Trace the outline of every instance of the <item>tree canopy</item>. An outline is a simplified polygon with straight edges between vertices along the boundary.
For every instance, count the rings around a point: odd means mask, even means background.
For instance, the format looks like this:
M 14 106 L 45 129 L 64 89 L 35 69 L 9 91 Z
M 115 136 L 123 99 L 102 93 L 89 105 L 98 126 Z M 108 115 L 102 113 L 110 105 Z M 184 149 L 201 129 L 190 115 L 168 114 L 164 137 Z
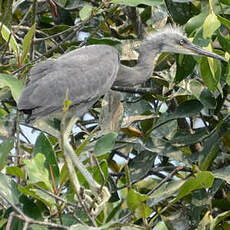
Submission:
M 230 70 L 229 60 L 230 40 L 230 0 L 110 0 L 1 0 L 0 5 L 0 169 L 0 229 L 23 230 L 67 229 L 71 230 L 90 229 L 125 229 L 198 230 L 209 229 L 213 230 L 230 229 L 230 165 L 230 118 L 229 114 Z M 104 44 L 115 47 L 120 53 L 121 62 L 128 66 L 135 66 L 138 55 L 135 49 L 147 35 L 169 24 L 182 27 L 190 40 L 195 44 L 225 57 L 226 63 L 210 58 L 164 53 L 158 58 L 152 78 L 140 86 L 132 88 L 119 88 L 120 93 L 109 92 L 97 101 L 86 116 L 79 120 L 70 138 L 71 145 L 80 159 L 97 183 L 108 188 L 111 196 L 98 213 L 92 213 L 93 207 L 86 205 L 85 198 L 90 191 L 87 181 L 78 170 L 69 171 L 59 141 L 60 119 L 49 119 L 27 124 L 23 115 L 17 111 L 17 102 L 23 88 L 27 81 L 29 71 L 33 65 L 48 58 L 54 58 L 85 45 Z M 78 178 L 82 192 L 76 192 L 72 178 Z M 91 197 L 93 205 L 100 199 L 100 190 L 97 195 Z M 67 99 L 63 104 L 63 114 L 68 109 L 69 103 Z

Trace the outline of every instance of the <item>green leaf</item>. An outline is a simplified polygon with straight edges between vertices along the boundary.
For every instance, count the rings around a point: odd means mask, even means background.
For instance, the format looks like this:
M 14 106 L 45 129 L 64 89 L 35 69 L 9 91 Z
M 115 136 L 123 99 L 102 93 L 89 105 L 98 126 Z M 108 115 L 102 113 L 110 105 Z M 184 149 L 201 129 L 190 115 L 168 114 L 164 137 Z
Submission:
M 76 154 L 79 155 L 81 154 L 89 143 L 93 136 L 94 135 L 89 135 L 86 139 L 82 141 L 80 145 L 78 147 L 76 151 Z
M 2 27 L 1 33 L 3 38 L 7 43 L 10 38 L 9 45 L 11 49 L 12 49 L 14 53 L 17 58 L 19 57 L 19 47 L 16 41 L 16 40 L 13 35 L 10 31 L 5 25 L 1 23 L 1 29 Z
M 190 5 L 189 0 L 174 0 L 170 1 L 166 0 L 165 3 L 167 7 L 167 11 L 170 12 L 170 16 L 172 17 L 175 24 L 182 25 L 186 24 L 187 21 L 196 14 L 198 13 L 197 9 L 191 4 Z M 161 21 L 162 20 L 162 16 L 159 16 L 161 17 L 157 20 Z
M 52 186 L 50 183 L 48 170 L 45 167 L 45 160 L 46 160 L 44 155 L 40 153 L 38 153 L 33 159 L 29 160 L 25 160 L 25 164 L 26 168 L 29 178 L 30 183 L 36 183 L 41 182 L 45 183 L 46 187 L 51 191 L 52 191 Z
M 210 109 L 215 109 L 216 105 L 216 100 L 213 94 L 209 90 L 205 88 L 203 84 L 198 81 L 194 79 L 193 79 L 189 81 L 188 88 L 192 95 L 196 97 L 202 104 L 205 108 Z
M 50 175 L 50 179 L 51 177 L 51 169 L 49 168 L 52 168 L 52 172 L 54 177 L 56 186 L 58 185 L 59 181 L 59 170 L 58 163 L 56 157 L 56 155 L 50 142 L 46 136 L 42 133 L 37 137 L 36 142 L 34 148 L 33 156 L 36 156 L 39 152 L 39 154 L 42 153 L 45 157 L 45 167 L 48 171 Z
M 60 177 L 59 181 L 60 185 L 61 185 L 65 184 L 66 180 L 67 182 L 69 178 L 68 171 L 68 169 L 65 163 L 62 168 L 60 173 Z
M 211 37 L 215 31 L 219 28 L 221 24 L 218 19 L 216 15 L 213 13 L 212 13 L 208 15 L 205 20 L 203 26 L 203 34 L 204 38 L 211 38 Z
M 31 197 L 42 202 L 46 205 L 52 208 L 56 204 L 55 199 L 48 194 L 41 191 L 32 187 L 34 186 L 31 184 L 28 185 L 24 187 L 20 185 L 18 185 L 18 189 L 20 192 L 20 193 Z M 44 189 L 46 189 L 46 186 L 44 186 L 44 183 L 39 183 L 39 186 L 43 188 Z
M 200 27 L 195 34 L 193 41 L 194 44 L 199 46 L 202 47 L 207 47 L 210 43 L 210 39 L 208 38 L 204 38 L 203 35 L 203 27 Z M 195 57 L 197 60 L 197 58 L 200 59 L 200 57 Z
M 221 222 L 227 218 L 229 218 L 230 216 L 230 211 L 225 211 L 227 212 L 224 212 L 216 216 L 211 223 L 210 228 L 210 230 L 212 230 L 216 229 L 215 227 Z
M 17 189 L 17 183 L 12 179 L 11 179 L 5 175 L 4 175 L 0 173 L 0 184 L 1 192 L 6 196 L 8 200 L 15 204 L 18 204 L 19 202 L 19 195 L 20 195 Z
M 226 81 L 229 86 L 230 86 L 230 65 L 228 62 L 226 73 Z
M 190 178 L 183 184 L 179 190 L 176 200 L 177 201 L 183 197 L 189 194 L 193 191 L 197 189 L 208 188 L 210 188 L 212 185 L 214 181 L 214 177 L 211 172 L 207 171 L 200 171 L 195 178 Z
M 168 228 L 167 227 L 163 221 L 159 221 L 161 222 L 158 222 L 152 230 L 168 230 Z
M 218 30 L 218 40 L 221 46 L 222 46 L 224 50 L 229 52 L 230 54 L 230 40 L 226 38 L 223 36 L 222 35 Z
M 35 32 L 36 24 L 34 24 L 30 29 L 27 34 L 26 34 L 22 43 L 22 51 L 21 60 L 21 64 L 23 64 L 26 58 L 30 48 L 33 37 Z
M 152 152 L 146 150 L 141 152 L 135 157 L 136 158 L 130 160 L 128 164 L 130 174 L 131 182 L 138 181 L 146 175 L 151 170 L 153 166 L 153 162 L 157 155 Z
M 152 194 L 151 195 L 148 200 L 147 203 L 150 207 L 157 205 L 161 202 L 162 202 L 168 198 L 171 197 L 175 196 L 175 194 L 179 189 L 185 182 L 186 181 L 180 180 L 178 181 L 173 181 L 165 183 Z
M 147 145 L 143 145 L 143 147 L 149 151 L 153 152 L 155 154 L 157 153 L 158 155 L 170 157 L 168 158 L 175 160 L 179 162 L 182 162 L 188 166 L 190 166 L 190 164 L 185 158 L 185 156 L 183 152 L 177 147 L 173 145 L 168 141 L 166 141 L 162 138 L 158 138 L 152 137 L 151 141 L 147 142 Z
M 208 14 L 208 10 L 206 6 L 205 9 L 202 9 L 201 13 L 189 19 L 185 26 L 185 31 L 189 34 L 191 33 L 198 28 L 202 26 Z
M 101 44 L 105 45 L 104 44 L 112 46 L 116 46 L 121 44 L 122 43 L 118 40 L 111 39 L 107 38 L 101 38 L 89 37 L 91 38 L 87 39 L 87 44 L 93 45 L 96 44 Z
M 104 183 L 108 183 L 107 182 L 109 175 L 108 168 L 108 164 L 106 160 L 104 160 L 100 162 L 100 167 L 102 172 L 104 176 L 104 178 L 101 177 L 101 175 L 100 171 L 97 166 L 95 166 L 93 171 L 94 173 L 94 177 L 96 181 L 100 184 Z
M 182 103 L 175 109 L 174 113 L 163 113 L 157 122 L 156 127 L 155 125 L 154 129 L 162 125 L 171 120 L 181 118 L 194 116 L 195 115 L 201 111 L 203 107 L 201 103 L 197 100 L 189 100 Z
M 92 5 L 88 4 L 84 5 L 84 7 L 80 10 L 79 15 L 79 16 L 82 21 L 87 19 L 91 16 L 93 8 Z
M 151 132 L 151 136 L 154 138 L 155 137 L 160 137 L 158 138 L 166 137 L 167 139 L 173 136 L 177 130 L 178 128 L 178 124 L 176 120 L 171 120 L 157 128 L 156 128 Z
M 23 84 L 19 80 L 12 76 L 7 74 L 4 74 L 0 73 L 0 88 L 2 84 L 2 87 L 9 87 L 11 91 L 13 97 L 16 102 L 17 102 L 23 88 Z
M 193 116 L 200 112 L 203 107 L 199 101 L 195 100 L 190 100 L 186 101 L 182 103 L 177 107 L 176 107 L 175 111 L 173 115 L 178 118 L 188 117 Z
M 67 212 L 65 212 L 64 214 L 63 212 L 62 219 L 62 225 L 67 226 L 71 226 L 78 223 L 78 221 L 71 214 Z M 79 218 L 84 222 L 88 220 L 85 220 L 85 215 L 84 217 L 83 211 L 82 211 L 78 210 L 80 211 L 75 212 L 75 215 L 79 217 L 77 218 Z
M 127 197 L 127 204 L 130 210 L 134 211 L 137 218 L 147 218 L 151 213 L 151 212 L 150 208 L 146 205 L 146 201 L 148 198 L 148 196 L 146 195 L 141 194 L 132 189 L 131 188 L 128 192 Z
M 150 6 L 156 6 L 162 4 L 163 4 L 163 0 L 112 0 L 111 2 L 115 4 L 118 4 L 130 6 L 136 6 L 140 4 L 144 4 Z
M 23 179 L 24 181 L 25 179 L 25 175 L 21 168 L 20 168 L 16 166 L 11 166 L 6 168 L 6 173 L 9 175 L 11 175 L 19 177 Z
M 220 138 L 220 136 L 216 133 L 214 133 L 214 134 L 205 139 L 204 143 L 203 144 L 203 148 L 201 152 L 199 152 L 198 162 L 200 170 L 207 170 L 212 164 L 214 160 L 217 156 L 219 152 Z
M 230 29 L 230 21 L 225 18 L 218 15 L 217 16 L 218 20 L 229 29 Z
M 173 144 L 178 146 L 182 146 L 191 145 L 199 142 L 203 140 L 208 134 L 208 133 L 205 127 L 204 129 L 199 129 L 193 134 L 187 133 L 189 132 L 178 131 L 170 141 Z
M 196 97 L 198 99 L 199 99 L 202 91 L 204 87 L 202 83 L 199 81 L 195 79 L 191 79 L 190 81 L 189 79 L 188 88 L 192 95 Z
M 37 220 L 43 220 L 41 212 L 41 210 L 38 205 L 37 207 L 37 202 L 35 202 L 33 201 L 35 200 L 30 197 L 24 195 L 20 197 L 20 201 L 23 206 L 23 213 L 28 216 Z
M 201 185 L 201 188 L 209 188 L 213 185 L 214 179 L 214 178 L 213 174 L 209 171 L 202 171 L 198 172 L 198 173 L 196 177 L 197 182 Z
M 181 187 L 178 193 L 176 200 L 178 200 L 185 196 L 189 194 L 194 190 L 200 188 L 202 188 L 198 183 L 196 179 L 194 178 L 189 178 Z
M 100 155 L 106 154 L 107 153 L 111 151 L 112 150 L 115 143 L 115 140 L 118 134 L 113 132 L 111 133 L 109 133 L 102 137 L 96 142 L 94 152 L 97 156 Z
M 6 218 L 1 218 L 0 223 L 0 228 L 1 228 L 7 223 L 8 219 Z
M 200 66 L 201 74 L 204 84 L 212 91 L 216 89 L 218 82 L 213 76 L 211 71 L 210 68 L 208 61 L 206 57 L 202 57 L 201 60 Z
M 221 63 L 220 61 L 216 59 L 208 58 L 208 61 L 211 72 L 213 77 L 217 84 L 218 87 L 219 82 L 220 84 L 221 70 Z
M 203 89 L 200 95 L 200 98 L 199 98 L 201 102 L 204 106 L 205 108 L 210 109 L 215 109 L 216 105 L 216 101 L 214 95 L 207 89 Z
M 123 202 L 119 202 L 121 203 L 118 203 L 118 205 L 114 207 L 107 217 L 105 223 L 107 223 L 112 220 L 112 217 L 113 219 L 115 215 L 120 212 L 122 204 L 123 204 Z
M 176 83 L 178 83 L 182 81 L 184 79 L 190 74 L 192 73 L 194 68 L 196 64 L 196 62 L 193 57 L 188 55 L 184 55 L 182 61 L 180 61 L 180 58 L 175 59 L 177 60 L 177 62 L 176 75 L 174 80 L 175 80 Z
M 49 28 L 44 28 L 43 26 L 42 30 L 43 32 L 49 35 L 51 35 L 59 33 L 64 31 L 70 28 L 72 26 L 61 24 L 63 25 L 53 25 L 53 26 Z
M 10 153 L 11 149 L 12 150 L 14 146 L 14 140 L 11 138 L 5 141 L 0 144 L 0 172 L 3 169 L 7 162 L 6 163 L 6 159 Z
M 132 189 L 130 189 L 127 195 L 127 204 L 130 210 L 135 211 L 135 209 L 139 207 L 142 203 L 148 199 L 148 196 L 146 195 L 141 194 Z
M 230 0 L 220 0 L 221 3 L 225 4 L 230 6 Z

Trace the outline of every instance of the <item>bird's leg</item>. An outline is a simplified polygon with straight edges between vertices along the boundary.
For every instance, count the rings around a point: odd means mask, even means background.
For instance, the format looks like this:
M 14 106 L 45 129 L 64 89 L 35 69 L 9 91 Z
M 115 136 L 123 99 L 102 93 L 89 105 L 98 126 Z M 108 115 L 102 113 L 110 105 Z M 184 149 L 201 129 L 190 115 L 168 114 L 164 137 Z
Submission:
M 63 138 L 62 142 L 64 151 L 65 157 L 70 160 L 81 173 L 89 184 L 91 191 L 87 190 L 86 197 L 86 201 L 87 199 L 91 206 L 92 204 L 90 196 L 87 196 L 87 193 L 90 194 L 94 195 L 96 197 L 100 196 L 101 200 L 100 198 L 99 204 L 97 204 L 95 209 L 94 210 L 94 214 L 96 214 L 103 208 L 104 204 L 108 201 L 110 197 L 110 193 L 107 187 L 104 186 L 102 187 L 94 180 L 92 176 L 85 167 L 80 161 L 80 160 L 74 151 L 72 147 L 69 142 L 69 137 L 71 133 L 72 129 L 78 119 L 75 117 L 72 118 L 71 118 L 67 125 L 64 129 L 62 133 L 63 133 Z M 78 181 L 75 176 L 75 180 L 77 180 L 76 185 L 77 192 L 80 192 L 80 185 Z
M 64 150 L 68 153 L 75 166 L 82 174 L 88 183 L 90 187 L 93 191 L 97 191 L 101 186 L 94 180 L 92 176 L 85 167 L 80 161 L 80 160 L 74 151 L 68 140 L 71 133 L 72 129 L 75 124 L 77 120 L 77 118 L 71 118 L 71 119 L 65 129 L 63 135 L 64 146 Z

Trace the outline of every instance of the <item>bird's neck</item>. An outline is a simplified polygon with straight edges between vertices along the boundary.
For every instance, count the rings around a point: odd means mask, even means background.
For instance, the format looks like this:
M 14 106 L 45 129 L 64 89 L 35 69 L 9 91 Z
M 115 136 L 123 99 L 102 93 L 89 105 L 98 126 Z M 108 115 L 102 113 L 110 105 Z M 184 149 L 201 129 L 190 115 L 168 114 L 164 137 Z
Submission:
M 134 67 L 135 71 L 140 72 L 138 73 L 142 74 L 142 79 L 148 80 L 147 79 L 152 76 L 148 76 L 151 75 L 157 60 L 160 54 L 160 51 L 157 50 L 157 51 L 152 52 L 146 49 L 142 49 L 144 50 L 140 50 L 139 56 L 138 58 L 137 65 Z
M 132 86 L 136 85 L 141 84 L 147 80 L 152 76 L 152 74 L 154 67 L 154 63 L 158 57 L 160 53 L 161 52 L 154 51 L 156 52 L 149 52 L 149 50 L 142 49 L 140 51 L 137 63 L 138 64 L 134 67 L 130 67 L 122 65 L 120 65 L 116 80 L 115 81 L 113 85 L 114 86 Z

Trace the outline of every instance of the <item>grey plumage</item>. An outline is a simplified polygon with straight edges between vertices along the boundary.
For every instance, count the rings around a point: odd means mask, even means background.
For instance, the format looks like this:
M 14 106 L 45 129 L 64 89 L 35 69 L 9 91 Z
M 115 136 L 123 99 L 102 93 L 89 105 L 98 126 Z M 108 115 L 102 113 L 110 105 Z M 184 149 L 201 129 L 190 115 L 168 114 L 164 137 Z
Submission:
M 30 81 L 24 89 L 18 102 L 18 109 L 30 115 L 31 120 L 43 116 L 48 115 L 54 112 L 61 112 L 66 95 L 66 90 L 69 90 L 68 99 L 72 101 L 71 107 L 73 115 L 80 116 L 84 114 L 87 110 L 98 98 L 106 93 L 110 89 L 112 85 L 117 86 L 128 86 L 140 84 L 152 76 L 152 72 L 154 68 L 153 61 L 161 52 L 168 52 L 207 56 L 223 60 L 224 58 L 216 54 L 205 50 L 193 44 L 177 29 L 166 28 L 160 32 L 155 33 L 145 40 L 139 48 L 139 56 L 137 65 L 133 68 L 120 64 L 119 55 L 116 49 L 110 46 L 104 45 L 93 45 L 77 49 L 61 56 L 55 60 L 50 59 L 43 62 L 39 63 L 32 68 L 30 72 Z
M 68 88 L 69 92 L 68 99 L 72 102 L 71 106 L 77 116 L 80 116 L 87 111 L 90 106 L 112 86 L 118 71 L 119 64 L 118 53 L 113 47 L 101 45 L 99 50 L 97 46 L 91 46 L 78 49 L 63 55 L 55 60 L 49 60 L 39 63 L 32 68 L 30 72 L 30 80 L 28 84 L 24 89 L 18 103 L 18 109 L 30 114 L 32 119 L 42 116 L 48 115 L 54 112 L 60 112 L 63 107 L 63 103 L 66 97 L 66 91 Z M 91 52 L 95 54 L 91 56 Z

